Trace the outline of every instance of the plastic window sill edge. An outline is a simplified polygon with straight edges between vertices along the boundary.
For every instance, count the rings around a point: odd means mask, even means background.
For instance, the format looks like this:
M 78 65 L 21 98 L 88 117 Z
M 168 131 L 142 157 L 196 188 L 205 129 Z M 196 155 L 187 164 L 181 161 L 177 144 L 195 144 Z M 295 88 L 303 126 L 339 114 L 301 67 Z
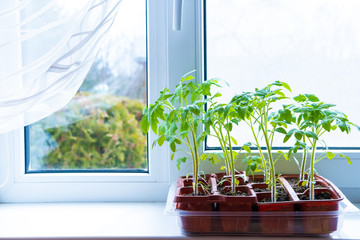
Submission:
M 163 214 L 165 202 L 139 202 L 135 203 L 127 202 L 119 202 L 115 203 L 48 203 L 26 204 L 0 204 L 0 239 L 105 239 L 200 239 L 203 237 L 191 237 L 182 235 L 175 216 L 168 216 Z M 355 226 L 360 220 L 360 216 L 349 218 L 344 217 L 343 226 L 347 226 L 346 233 L 330 235 L 330 239 L 360 239 L 360 233 L 358 229 L 350 226 Z M 208 239 L 222 239 L 221 235 L 205 238 Z M 253 239 L 255 238 L 250 236 L 242 239 Z M 226 239 L 239 239 L 234 236 Z M 360 202 L 355 206 L 360 207 Z M 257 236 L 256 239 L 263 239 Z M 348 231 L 358 231 L 353 233 Z

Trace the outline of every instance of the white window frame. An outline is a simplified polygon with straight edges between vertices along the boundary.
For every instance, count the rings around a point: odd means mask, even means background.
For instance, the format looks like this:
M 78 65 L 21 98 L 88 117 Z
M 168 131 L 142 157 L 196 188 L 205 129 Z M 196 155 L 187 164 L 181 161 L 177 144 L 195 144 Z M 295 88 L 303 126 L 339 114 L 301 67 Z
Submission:
M 165 143 L 161 148 L 157 147 L 151 148 L 152 142 L 156 137 L 153 133 L 149 133 L 149 173 L 37 173 L 25 174 L 24 133 L 23 128 L 0 136 L 0 202 L 64 202 L 129 201 L 165 201 L 170 184 L 176 181 L 177 177 L 191 172 L 190 160 L 181 166 L 181 171 L 177 170 L 175 161 L 171 163 L 169 147 Z M 181 0 L 147 0 L 148 42 L 148 81 L 154 84 L 148 84 L 148 103 L 154 102 L 158 95 L 160 90 L 166 87 L 173 89 L 183 74 L 196 69 L 195 76 L 198 81 L 202 81 L 204 74 L 204 20 L 203 12 L 204 2 L 200 0 L 187 1 Z M 334 177 L 336 184 L 344 189 L 346 194 L 354 195 L 347 197 L 360 201 L 360 186 L 350 185 L 358 181 L 343 180 L 343 174 L 336 174 L 337 169 L 342 169 L 350 174 L 360 168 L 360 151 L 354 151 L 342 152 L 352 158 L 353 166 L 346 166 L 336 158 L 329 164 L 323 162 L 318 163 L 319 172 L 327 177 Z M 219 166 L 204 162 L 201 169 L 212 172 L 219 171 Z M 180 16 L 180 30 L 172 28 L 176 16 Z M 181 1 L 180 7 L 173 7 Z M 353 174 L 353 180 L 358 174 Z
M 149 134 L 148 141 L 149 173 L 31 173 L 25 174 L 25 156 L 24 129 L 22 128 L 0 136 L 0 202 L 61 202 L 106 201 L 165 201 L 170 184 L 178 177 L 179 173 L 174 164 L 170 162 L 169 146 L 151 148 L 152 142 L 156 137 L 153 133 Z M 184 1 L 184 12 L 188 13 L 189 17 L 183 17 L 183 29 L 175 32 L 172 27 L 173 15 L 173 1 L 163 0 L 147 0 L 148 44 L 147 52 L 148 56 L 148 103 L 154 102 L 160 91 L 165 87 L 173 88 L 183 74 L 196 68 L 196 64 L 194 60 L 195 50 L 194 39 L 187 37 L 195 30 L 194 23 L 196 2 Z M 180 63 L 186 62 L 186 65 L 178 64 L 168 64 L 174 59 Z M 189 39 L 186 43 L 180 39 Z

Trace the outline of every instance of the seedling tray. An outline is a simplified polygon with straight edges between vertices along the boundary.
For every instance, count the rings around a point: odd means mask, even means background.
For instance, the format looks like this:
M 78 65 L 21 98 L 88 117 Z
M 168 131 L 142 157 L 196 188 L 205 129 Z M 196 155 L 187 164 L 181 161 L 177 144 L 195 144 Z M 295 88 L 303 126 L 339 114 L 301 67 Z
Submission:
M 317 188 L 315 192 L 328 192 L 332 195 L 332 199 L 324 200 L 300 200 L 299 196 L 308 193 L 295 193 L 286 179 L 298 177 L 295 175 L 285 175 L 282 177 L 283 185 L 289 196 L 289 201 L 285 201 L 273 203 L 269 202 L 262 202 L 261 199 L 269 197 L 270 192 L 254 192 L 253 188 L 260 186 L 248 181 L 238 187 L 240 192 L 246 192 L 246 196 L 228 196 L 220 194 L 220 189 L 218 189 L 218 177 L 224 175 L 209 174 L 203 179 L 208 185 L 207 191 L 201 188 L 198 189 L 205 195 L 199 196 L 190 196 L 193 191 L 192 187 L 183 185 L 180 180 L 173 184 L 169 192 L 165 213 L 169 215 L 174 215 L 178 217 L 180 227 L 184 235 L 254 235 L 277 236 L 305 236 L 326 235 L 341 230 L 343 216 L 355 214 L 360 216 L 360 211 L 350 203 L 338 188 L 328 180 L 320 176 L 316 176 L 317 180 L 325 182 L 324 187 Z M 187 192 L 183 196 L 182 192 Z

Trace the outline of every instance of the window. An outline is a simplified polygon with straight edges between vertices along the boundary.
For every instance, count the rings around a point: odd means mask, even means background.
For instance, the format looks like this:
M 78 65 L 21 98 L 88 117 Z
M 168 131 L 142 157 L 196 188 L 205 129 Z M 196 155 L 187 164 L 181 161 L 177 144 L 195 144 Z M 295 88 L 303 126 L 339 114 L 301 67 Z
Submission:
M 135 66 L 140 69 L 146 55 L 147 93 L 148 102 L 155 102 L 160 90 L 166 87 L 173 89 L 183 74 L 196 69 L 195 76 L 198 80 L 214 77 L 219 77 L 229 82 L 235 90 L 244 90 L 263 85 L 272 80 L 286 80 L 293 88 L 302 91 L 309 91 L 299 80 L 305 79 L 310 80 L 312 84 L 319 79 L 327 81 L 316 82 L 320 86 L 331 86 L 330 91 L 336 88 L 339 81 L 343 84 L 351 87 L 357 76 L 358 49 L 356 44 L 357 24 L 356 5 L 345 4 L 337 9 L 336 0 L 322 8 L 315 4 L 310 4 L 310 14 L 319 11 L 330 12 L 335 24 L 329 26 L 323 21 L 314 21 L 330 28 L 332 35 L 321 25 L 311 24 L 316 16 L 320 18 L 325 16 L 316 14 L 304 16 L 307 1 L 292 5 L 284 1 L 267 3 L 260 1 L 230 1 L 225 4 L 219 0 L 194 1 L 136 0 L 136 8 L 141 5 L 146 19 L 146 54 L 136 60 Z M 175 162 L 171 162 L 168 148 L 147 148 L 147 166 L 133 166 L 129 172 L 127 167 L 116 168 L 99 166 L 73 167 L 55 165 L 43 165 L 41 161 L 46 154 L 33 149 L 27 165 L 25 163 L 24 141 L 30 141 L 30 145 L 42 139 L 38 136 L 34 127 L 26 139 L 23 128 L 0 136 L 0 202 L 121 201 L 165 201 L 170 183 L 176 180 L 179 174 L 184 175 L 190 171 L 189 162 L 183 165 L 179 173 Z M 318 166 L 331 176 L 335 176 L 334 181 L 337 185 L 351 192 L 359 187 L 350 185 L 347 179 L 339 178 L 338 169 L 350 172 L 355 168 L 345 166 L 334 159 L 331 164 Z M 359 164 L 360 154 L 354 149 L 360 146 L 358 134 L 351 143 L 340 142 L 331 146 L 348 147 L 354 150 L 349 155 L 353 160 L 353 166 Z M 79 90 L 90 89 L 99 93 L 108 88 L 111 81 L 104 84 L 91 83 Z M 340 27 L 347 22 L 349 28 L 354 30 L 352 35 L 334 34 L 339 30 L 344 34 L 348 32 Z M 203 164 L 202 169 L 208 171 L 219 171 L 219 165 Z M 304 41 L 312 51 L 296 52 Z M 339 47 L 329 50 L 325 46 L 334 42 L 339 43 Z M 156 136 L 150 132 L 147 140 L 149 147 Z M 93 68 L 107 69 L 101 61 Z M 304 20 L 312 29 L 296 24 Z M 330 100 L 340 104 L 335 98 L 342 94 L 331 95 Z M 355 122 L 360 122 L 359 116 L 348 116 Z M 346 93 L 346 98 L 355 92 L 350 87 Z M 324 100 L 330 99 L 325 92 L 319 93 Z M 336 22 L 338 9 L 342 15 L 341 21 Z M 359 102 L 355 103 L 356 97 L 349 97 L 359 109 Z M 121 8 L 133 0 L 123 0 Z M 316 42 L 311 33 L 321 40 L 326 40 Z M 211 147 L 215 146 L 211 140 L 206 144 Z M 260 30 L 263 26 L 262 22 L 266 22 L 266 29 Z M 229 94 L 223 94 L 230 96 L 235 92 L 228 89 Z M 352 44 L 346 44 L 349 39 L 355 40 Z M 174 27 L 173 23 L 179 20 L 180 24 Z M 341 63 L 340 59 L 346 59 L 347 64 Z M 291 36 L 300 30 L 302 34 Z M 298 36 L 305 40 L 301 41 L 293 36 Z M 287 8 L 287 12 L 282 11 L 282 7 Z M 280 51 L 286 43 L 287 48 Z M 315 51 L 317 58 L 311 56 Z M 79 97 L 85 93 L 78 92 Z M 290 57 L 293 62 L 286 61 Z M 300 70 L 293 66 L 301 66 Z M 271 20 L 273 14 L 277 17 Z M 141 170 L 135 173 L 134 169 Z M 48 146 L 54 143 L 50 141 Z
M 65 107 L 48 117 L 29 126 L 25 134 L 26 144 L 30 146 L 26 152 L 26 173 L 49 172 L 148 172 L 147 145 L 147 140 L 138 125 L 147 99 L 146 92 L 147 88 L 146 37 L 146 6 L 145 1 L 141 0 L 134 1 L 124 0 L 121 4 L 116 18 L 93 65 L 76 95 Z M 66 4 L 63 8 L 70 8 Z
M 46 124 L 61 125 L 66 117 L 57 118 L 57 122 L 46 120 L 42 123 L 38 123 L 26 129 L 27 134 L 21 129 L 0 136 L 0 167 L 0 202 L 28 202 L 91 201 L 154 201 L 165 200 L 167 195 L 171 173 L 167 148 L 155 149 L 150 148 L 145 151 L 148 158 L 142 161 L 146 165 L 134 165 L 130 170 L 126 167 L 120 165 L 120 170 L 112 167 L 92 166 L 74 167 L 70 165 L 45 165 L 43 156 L 49 154 L 41 151 L 47 149 L 33 147 L 38 143 L 43 146 L 41 131 L 52 129 L 38 126 Z M 132 94 L 145 102 L 145 93 L 149 102 L 154 101 L 159 91 L 165 86 L 169 86 L 169 82 L 167 63 L 168 24 L 166 20 L 167 6 L 166 1 L 122 0 L 117 19 L 124 24 L 125 39 L 107 39 L 112 48 L 99 54 L 99 59 L 105 59 L 106 54 L 111 58 L 122 56 L 129 59 L 110 67 L 113 75 L 120 76 L 124 85 L 119 86 L 107 78 L 101 83 L 91 82 L 91 74 L 71 104 L 63 110 L 70 112 L 79 110 L 75 105 L 79 103 L 82 96 L 94 96 L 95 92 L 99 94 L 108 88 L 113 91 L 121 89 L 127 91 L 128 97 Z M 110 62 L 106 63 L 98 60 L 93 67 L 107 71 L 101 72 L 106 75 L 108 70 L 106 64 L 116 64 Z M 30 157 L 27 166 L 25 162 L 25 142 L 27 142 L 27 151 Z M 56 143 L 48 139 L 47 148 L 50 149 Z M 152 142 L 154 137 L 151 133 L 144 142 Z M 89 102 L 103 105 L 98 101 L 87 99 L 86 106 Z M 67 131 L 51 130 L 60 135 Z M 136 86 L 143 92 L 135 92 L 136 88 L 132 84 L 140 84 Z M 147 86 L 143 83 L 146 75 L 148 81 Z M 116 101 L 116 97 L 110 97 L 109 101 Z M 120 68 L 129 70 L 121 73 Z M 58 117 L 61 116 L 62 112 L 54 114 Z M 140 81 L 133 81 L 136 77 Z M 81 107 L 82 112 L 87 110 Z M 107 96 L 99 96 L 103 99 Z M 112 27 L 117 27 L 115 23 Z M 80 117 L 75 114 L 75 118 Z
M 296 2 L 280 1 L 273 2 L 255 1 L 229 1 L 225 4 L 218 0 L 206 0 L 206 78 L 218 77 L 228 82 L 231 87 L 225 87 L 223 101 L 229 101 L 231 97 L 244 91 L 251 91 L 256 87 L 261 88 L 276 80 L 287 82 L 292 87 L 293 91 L 290 96 L 295 96 L 301 93 L 313 93 L 323 101 L 334 104 L 342 111 L 348 115 L 349 119 L 355 123 L 360 123 L 360 113 L 353 110 L 360 108 L 357 85 L 360 74 L 359 70 L 360 50 L 358 43 L 360 34 L 358 12 L 360 8 L 359 3 L 352 1 L 329 1 L 325 2 L 317 1 L 300 1 Z M 338 133 L 329 135 L 327 143 L 330 148 L 343 150 L 360 149 L 360 132 L 354 128 L 350 135 Z M 238 128 L 234 134 L 240 144 L 247 142 L 251 135 L 247 128 Z M 216 147 L 216 140 L 209 138 L 207 147 Z M 282 135 L 273 145 L 283 146 L 282 141 Z
M 263 87 L 276 80 L 287 82 L 293 89 L 292 97 L 300 93 L 312 93 L 318 96 L 321 100 L 335 104 L 355 123 L 360 124 L 360 101 L 358 97 L 358 80 L 360 75 L 359 20 L 359 14 L 360 4 L 356 1 L 294 1 L 230 1 L 204 0 L 205 28 L 204 44 L 205 48 L 203 71 L 206 79 L 215 77 L 220 78 L 228 82 L 232 88 L 223 87 L 223 101 L 227 101 L 235 94 Z M 348 165 L 344 159 L 336 158 L 330 161 L 326 159 L 316 164 L 316 170 L 339 186 L 346 196 L 353 201 L 359 201 L 359 187 L 352 184 L 357 174 L 355 169 L 360 166 L 360 132 L 353 128 L 351 135 L 338 133 L 328 137 L 327 145 L 335 151 L 340 151 L 352 159 L 352 165 Z M 286 161 L 282 159 L 276 166 L 278 172 L 291 171 L 297 172 L 298 168 L 293 161 Z M 237 128 L 234 136 L 239 144 L 243 144 L 251 139 L 251 133 L 243 129 Z M 220 148 L 214 139 L 209 138 L 204 148 L 208 150 Z M 274 141 L 274 146 L 283 146 L 281 137 Z

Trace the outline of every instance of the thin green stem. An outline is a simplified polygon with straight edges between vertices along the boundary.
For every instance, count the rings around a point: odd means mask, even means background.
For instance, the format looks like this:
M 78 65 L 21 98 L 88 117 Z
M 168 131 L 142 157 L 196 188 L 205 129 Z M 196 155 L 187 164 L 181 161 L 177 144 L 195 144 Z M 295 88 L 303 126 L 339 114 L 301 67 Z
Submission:
M 305 173 L 304 175 L 306 162 L 307 152 L 306 147 L 304 147 L 303 150 L 303 156 L 301 165 L 300 180 L 300 181 L 304 181 L 305 179 L 304 180 Z M 303 137 L 303 142 L 305 142 L 306 138 L 305 139 L 305 134 Z
M 230 135 L 230 132 L 226 129 L 227 134 L 229 143 L 230 161 L 231 172 L 232 186 L 232 193 L 235 193 L 236 191 L 236 184 L 235 169 L 233 156 L 232 151 L 232 147 Z
M 229 158 L 228 153 L 225 141 L 221 138 L 219 134 L 216 130 L 214 126 L 213 128 L 214 130 L 221 146 L 222 150 L 224 154 L 225 161 L 226 167 L 226 172 L 228 176 L 229 174 L 229 164 L 228 166 Z M 219 129 L 219 132 L 221 132 L 221 129 Z
M 314 200 L 314 172 L 315 158 L 316 144 L 316 140 L 314 140 L 314 142 L 312 146 L 312 151 L 310 167 L 310 174 L 309 179 L 310 193 L 309 198 L 310 196 L 310 200 Z
M 271 200 L 272 202 L 276 202 L 276 185 L 275 168 L 274 162 L 273 160 L 271 151 L 272 149 L 271 145 L 270 145 L 268 137 L 267 132 L 265 132 L 265 130 L 263 126 L 261 126 L 264 133 L 265 140 L 269 157 L 270 169 L 270 179 L 272 184 L 271 185 Z
M 196 134 L 195 132 L 194 134 L 194 130 L 195 129 L 191 128 L 192 137 L 194 145 L 194 152 L 195 158 L 194 160 L 193 158 L 194 168 L 195 187 L 194 192 L 196 196 L 198 193 L 198 182 L 199 164 L 199 159 L 197 146 L 196 137 L 195 138 Z
M 323 131 L 319 133 L 318 137 L 322 136 L 326 131 L 327 130 L 323 130 Z
M 197 195 L 198 194 L 197 183 L 196 185 L 197 181 L 197 176 L 194 175 L 196 175 L 195 172 L 196 172 L 195 165 L 195 158 L 194 153 L 192 147 L 189 147 L 189 148 L 191 152 L 193 164 L 193 172 L 194 184 L 193 188 L 194 186 L 194 195 Z M 192 146 L 191 145 L 190 141 L 187 135 L 186 138 L 186 139 L 188 143 L 188 146 Z
M 264 170 L 264 180 L 267 181 L 268 179 L 268 174 L 267 170 L 266 161 L 264 156 L 260 145 L 256 134 L 254 128 L 253 124 L 250 118 L 250 124 L 253 135 L 256 142 L 257 147 L 259 151 L 260 155 L 262 159 L 262 163 Z
M 275 133 L 275 127 L 273 127 L 273 128 L 270 135 L 270 140 L 271 138 L 270 143 L 272 147 Z

